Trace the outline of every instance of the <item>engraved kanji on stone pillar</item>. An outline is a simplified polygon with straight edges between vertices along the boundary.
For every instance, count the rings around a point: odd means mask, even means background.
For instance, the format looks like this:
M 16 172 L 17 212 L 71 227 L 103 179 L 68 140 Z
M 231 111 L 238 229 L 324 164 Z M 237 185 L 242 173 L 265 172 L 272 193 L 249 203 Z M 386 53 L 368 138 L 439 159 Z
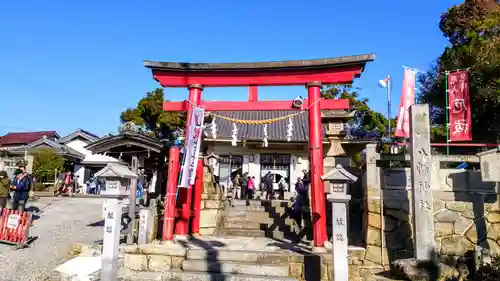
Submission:
M 410 129 L 411 155 L 412 197 L 414 240 L 414 247 L 417 260 L 429 260 L 434 249 L 434 232 L 433 203 L 431 178 L 431 158 L 430 137 L 429 108 L 427 104 L 418 104 L 410 106 Z

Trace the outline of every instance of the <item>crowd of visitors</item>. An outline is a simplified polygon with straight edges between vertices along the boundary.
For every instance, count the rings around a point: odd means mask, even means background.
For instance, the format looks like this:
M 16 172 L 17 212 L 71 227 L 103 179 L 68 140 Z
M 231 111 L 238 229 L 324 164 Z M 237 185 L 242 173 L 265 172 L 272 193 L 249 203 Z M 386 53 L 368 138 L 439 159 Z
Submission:
M 310 178 L 310 174 L 308 170 L 303 170 L 303 177 L 298 177 L 295 186 L 295 198 L 293 198 L 293 203 L 291 211 L 288 215 L 294 219 L 299 229 L 303 230 L 303 223 L 310 215 L 309 194 Z M 250 198 L 252 200 L 257 190 L 255 182 L 255 177 L 249 176 L 247 172 L 240 176 L 237 172 L 229 184 L 229 188 L 231 191 L 231 204 L 233 207 L 237 196 L 241 199 L 245 198 L 247 207 L 250 204 Z M 262 190 L 265 194 L 264 199 L 270 201 L 274 200 L 275 196 L 275 190 L 274 186 L 275 180 L 275 175 L 269 171 L 262 179 Z M 278 200 L 284 200 L 284 196 L 285 190 L 288 190 L 288 184 L 283 176 L 277 183 Z
M 26 171 L 26 167 L 24 165 L 20 165 L 16 170 L 10 178 L 6 171 L 0 171 L 0 208 L 6 208 L 9 204 L 11 209 L 20 211 L 24 211 L 27 203 L 28 199 L 34 197 L 34 180 L 31 174 Z

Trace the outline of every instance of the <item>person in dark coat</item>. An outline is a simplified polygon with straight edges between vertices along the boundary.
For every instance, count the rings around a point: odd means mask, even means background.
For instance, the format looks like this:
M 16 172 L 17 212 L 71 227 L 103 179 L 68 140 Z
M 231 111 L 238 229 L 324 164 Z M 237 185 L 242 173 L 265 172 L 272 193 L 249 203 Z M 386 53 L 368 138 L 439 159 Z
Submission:
M 271 201 L 274 197 L 274 191 L 273 186 L 274 180 L 274 176 L 269 170 L 268 173 L 265 175 L 264 180 L 266 191 L 266 200 L 270 200 Z
M 303 179 L 299 178 L 298 177 L 295 187 L 296 195 L 297 193 L 296 198 L 294 202 L 293 207 L 294 218 L 299 228 L 302 228 L 302 224 L 304 213 L 308 212 L 309 210 L 309 203 L 308 190 L 305 184 L 304 183 Z
M 24 211 L 26 204 L 29 198 L 30 192 L 32 190 L 33 180 L 30 174 L 26 172 L 25 166 L 20 166 L 19 169 L 21 171 L 16 177 L 15 181 L 15 185 L 13 186 L 14 192 L 12 205 L 12 209 L 22 212 Z

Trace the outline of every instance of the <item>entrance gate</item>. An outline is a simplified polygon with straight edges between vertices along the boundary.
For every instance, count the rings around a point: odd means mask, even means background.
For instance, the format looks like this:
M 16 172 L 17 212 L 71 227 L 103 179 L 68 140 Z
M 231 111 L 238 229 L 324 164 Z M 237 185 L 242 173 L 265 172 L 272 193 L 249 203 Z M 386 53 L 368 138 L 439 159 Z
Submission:
M 321 85 L 328 84 L 351 84 L 355 78 L 359 77 L 367 62 L 374 61 L 375 54 L 352 56 L 324 59 L 254 63 L 186 63 L 145 61 L 144 65 L 152 70 L 153 78 L 164 87 L 185 87 L 189 89 L 189 99 L 182 102 L 164 102 L 164 111 L 186 111 L 189 119 L 193 106 L 199 106 L 204 107 L 206 112 L 217 111 L 232 111 L 236 110 L 247 111 L 291 110 L 292 109 L 308 111 L 311 188 L 311 203 L 313 219 L 314 247 L 323 247 L 327 237 L 324 184 L 320 178 L 324 173 L 322 143 L 323 135 L 321 123 L 321 110 L 344 110 L 349 108 L 349 100 L 321 100 Z M 305 85 L 308 92 L 308 99 L 304 100 L 301 106 L 297 108 L 292 105 L 292 101 L 258 101 L 258 86 L 296 86 Z M 249 87 L 249 97 L 247 102 L 235 101 L 204 101 L 200 98 L 204 87 L 234 87 L 236 86 Z M 179 190 L 179 202 L 182 206 L 177 233 L 183 235 L 187 235 L 191 211 L 192 188 L 185 188 Z M 201 196 L 195 196 L 197 200 L 201 200 Z M 200 202 L 194 202 L 195 207 Z

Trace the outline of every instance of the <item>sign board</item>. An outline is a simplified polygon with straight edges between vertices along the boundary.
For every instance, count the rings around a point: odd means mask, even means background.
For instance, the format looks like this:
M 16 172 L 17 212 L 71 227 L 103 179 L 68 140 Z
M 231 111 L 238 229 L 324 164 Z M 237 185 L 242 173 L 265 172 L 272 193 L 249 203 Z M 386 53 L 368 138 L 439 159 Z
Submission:
M 16 229 L 19 225 L 21 216 L 17 214 L 12 214 L 8 216 L 7 224 L 7 228 L 12 229 Z

